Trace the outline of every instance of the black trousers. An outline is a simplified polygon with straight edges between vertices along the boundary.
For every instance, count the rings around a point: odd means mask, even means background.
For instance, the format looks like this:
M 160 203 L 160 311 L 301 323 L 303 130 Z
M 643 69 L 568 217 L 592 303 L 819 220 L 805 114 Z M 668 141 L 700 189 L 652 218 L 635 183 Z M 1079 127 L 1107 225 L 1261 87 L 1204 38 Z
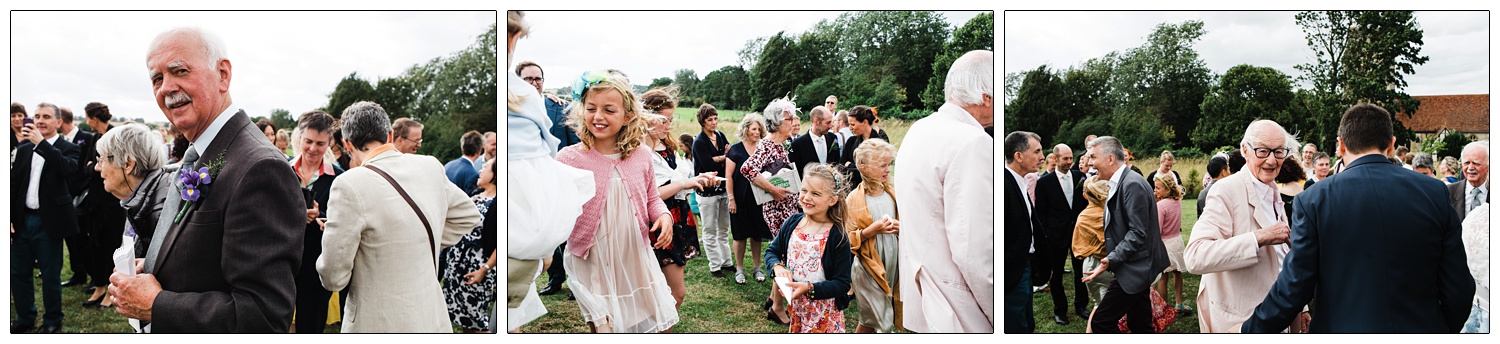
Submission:
M 1150 287 L 1137 294 L 1128 294 L 1120 287 L 1118 277 L 1109 286 L 1104 296 L 1100 301 L 1090 324 L 1094 333 L 1120 333 L 1118 323 L 1121 318 L 1127 318 L 1127 326 L 1133 334 L 1154 333 L 1152 322 L 1153 317 L 1149 295 L 1150 295 Z
M 332 293 L 323 287 L 318 273 L 315 268 L 317 258 L 321 253 L 321 244 L 322 232 L 315 223 L 304 230 L 305 239 L 304 244 L 303 257 L 299 271 L 295 278 L 296 289 L 295 304 L 296 308 L 295 317 L 295 323 L 296 333 L 302 334 L 311 333 L 323 333 L 326 326 L 329 302 Z
M 88 233 L 84 231 L 79 232 L 63 239 L 68 252 L 69 258 L 69 262 L 68 267 L 73 273 L 68 280 L 82 282 L 88 280 L 88 263 L 91 259 L 90 255 L 92 247 Z
M 554 253 L 551 265 L 547 268 L 548 280 L 548 285 L 555 289 L 562 287 L 566 279 L 566 273 L 562 262 L 563 256 L 566 250 L 566 243 L 565 243 L 558 246 Z
M 1070 247 L 1064 247 L 1052 246 L 1048 252 L 1052 255 L 1046 259 L 1048 267 L 1051 273 L 1050 283 L 1055 315 L 1067 317 L 1067 296 L 1064 289 L 1064 277 L 1072 281 L 1074 293 L 1074 310 L 1085 310 L 1089 301 L 1085 284 L 1080 280 L 1082 260 L 1071 257 Z M 1064 271 L 1065 263 L 1071 261 L 1071 266 L 1074 273 L 1065 277 Z

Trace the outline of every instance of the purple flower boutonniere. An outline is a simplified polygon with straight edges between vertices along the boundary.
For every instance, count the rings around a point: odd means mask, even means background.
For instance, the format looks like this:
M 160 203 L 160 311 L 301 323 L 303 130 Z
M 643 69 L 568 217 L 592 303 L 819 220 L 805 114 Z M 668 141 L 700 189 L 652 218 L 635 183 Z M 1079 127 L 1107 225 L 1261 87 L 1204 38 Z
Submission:
M 185 169 L 179 172 L 178 181 L 183 185 L 180 196 L 184 202 L 180 207 L 178 214 L 174 217 L 173 224 L 179 223 L 188 211 L 193 203 L 199 200 L 202 196 L 206 187 L 213 182 L 213 176 L 217 174 L 225 161 L 222 153 L 213 161 L 195 171 L 189 169 Z

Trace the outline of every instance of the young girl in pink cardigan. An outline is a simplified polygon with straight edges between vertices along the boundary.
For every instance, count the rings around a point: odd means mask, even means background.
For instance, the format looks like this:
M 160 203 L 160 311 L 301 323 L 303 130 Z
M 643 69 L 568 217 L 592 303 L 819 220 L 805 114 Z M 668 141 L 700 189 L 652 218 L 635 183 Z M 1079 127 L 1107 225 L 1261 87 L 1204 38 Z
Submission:
M 646 129 L 640 106 L 631 92 L 628 79 L 617 71 L 589 71 L 574 81 L 573 94 L 576 101 L 569 112 L 570 122 L 582 142 L 560 150 L 556 158 L 564 164 L 593 172 L 596 186 L 594 197 L 586 202 L 569 239 L 563 263 L 571 278 L 568 283 L 576 298 L 583 317 L 595 332 L 664 332 L 678 322 L 675 300 L 651 250 L 671 245 L 672 218 L 658 194 L 651 164 L 651 151 L 641 145 Z M 658 239 L 651 242 L 649 233 L 658 231 Z

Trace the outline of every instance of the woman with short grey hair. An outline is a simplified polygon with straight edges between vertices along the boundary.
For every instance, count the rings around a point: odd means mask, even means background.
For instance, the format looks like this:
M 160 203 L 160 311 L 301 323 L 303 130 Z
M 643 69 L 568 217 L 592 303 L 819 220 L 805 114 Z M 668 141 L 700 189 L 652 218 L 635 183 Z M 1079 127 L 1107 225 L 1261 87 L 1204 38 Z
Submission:
M 141 124 L 130 124 L 111 129 L 96 142 L 96 149 L 100 157 L 94 169 L 100 173 L 105 190 L 120 200 L 126 216 L 125 235 L 135 237 L 134 254 L 137 259 L 144 257 L 166 197 L 171 183 L 162 182 L 169 179 L 172 171 L 163 168 L 167 161 L 167 152 L 158 133 Z M 112 304 L 110 298 L 102 297 L 99 307 L 108 307 Z M 107 288 L 96 288 L 96 296 L 102 296 Z M 116 235 L 113 240 L 121 240 Z M 114 241 L 116 247 L 120 241 Z

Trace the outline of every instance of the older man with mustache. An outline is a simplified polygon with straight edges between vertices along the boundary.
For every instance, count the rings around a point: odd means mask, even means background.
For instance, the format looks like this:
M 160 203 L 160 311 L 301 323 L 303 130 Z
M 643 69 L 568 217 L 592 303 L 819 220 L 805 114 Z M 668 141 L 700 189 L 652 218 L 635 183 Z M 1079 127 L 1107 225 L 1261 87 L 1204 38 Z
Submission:
M 1463 181 L 1447 185 L 1450 196 L 1450 203 L 1457 213 L 1461 222 L 1469 211 L 1488 201 L 1488 154 L 1487 141 L 1478 141 L 1466 145 L 1462 151 L 1461 156 Z

